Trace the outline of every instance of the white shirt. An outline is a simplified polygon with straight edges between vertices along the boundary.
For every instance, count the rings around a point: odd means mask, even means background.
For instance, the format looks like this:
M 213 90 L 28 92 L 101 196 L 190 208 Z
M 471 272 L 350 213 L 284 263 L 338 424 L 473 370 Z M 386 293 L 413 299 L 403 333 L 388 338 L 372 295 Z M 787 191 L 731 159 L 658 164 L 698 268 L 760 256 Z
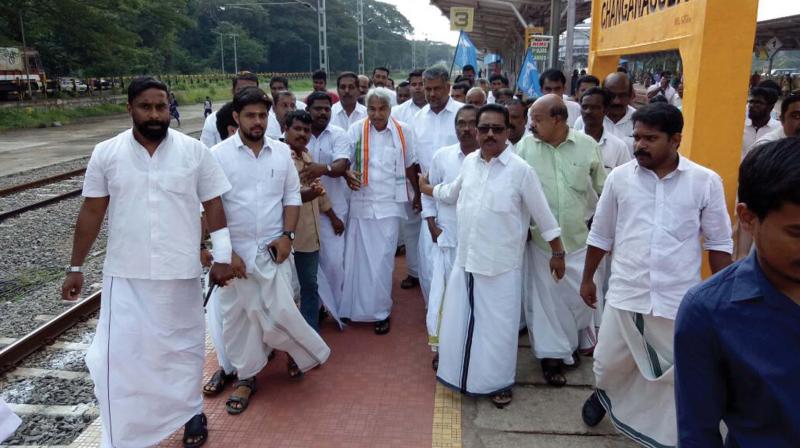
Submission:
M 757 140 L 778 129 L 782 130 L 782 126 L 781 122 L 772 118 L 764 126 L 757 128 L 752 124 L 751 120 L 747 117 L 745 124 L 743 135 L 742 152 L 742 159 L 746 156 L 749 151 L 753 148 L 754 144 Z
M 495 102 L 495 98 L 492 90 L 489 90 L 487 97 L 486 104 L 494 104 Z
M 533 168 L 517 155 L 507 149 L 487 163 L 482 157 L 480 150 L 471 153 L 464 160 L 458 177 L 451 183 L 437 185 L 434 189 L 434 198 L 445 203 L 457 203 L 458 238 L 457 265 L 464 268 L 467 272 L 490 276 L 496 276 L 521 267 L 527 233 L 531 222 L 531 217 L 541 231 L 544 239 L 550 241 L 561 235 L 560 229 L 549 207 L 540 182 Z
M 674 319 L 681 301 L 687 290 L 701 281 L 702 249 L 730 253 L 733 249 L 731 222 L 726 206 L 722 181 L 718 174 L 681 156 L 677 169 L 660 180 L 654 172 L 640 166 L 635 159 L 613 170 L 608 177 L 599 200 L 587 244 L 608 251 L 613 251 L 609 289 L 606 296 L 607 303 L 622 310 Z M 701 249 L 700 235 L 704 241 Z
M 438 114 L 433 112 L 429 105 L 424 106 L 414 117 L 411 126 L 414 136 L 416 154 L 423 172 L 429 171 L 434 152 L 440 148 L 458 143 L 455 128 L 455 116 L 464 104 L 449 98 L 447 104 Z
M 136 141 L 130 129 L 95 146 L 87 168 L 84 181 L 83 196 L 92 198 L 109 196 L 107 253 L 103 270 L 104 275 L 129 278 L 159 280 L 198 278 L 203 274 L 198 255 L 201 234 L 199 205 L 228 191 L 231 187 L 219 165 L 200 141 L 171 129 L 151 157 L 145 148 Z
M 223 140 L 220 136 L 216 125 L 217 123 L 217 111 L 214 111 L 206 117 L 203 126 L 200 137 L 200 141 L 208 148 L 212 147 Z
M 367 108 L 363 105 L 357 102 L 355 108 L 348 118 L 346 111 L 343 108 L 341 100 L 332 106 L 331 111 L 331 119 L 329 124 L 340 127 L 344 130 L 348 130 L 352 124 L 367 117 Z
M 581 118 L 581 106 L 577 102 L 570 100 L 567 95 L 563 95 L 563 100 L 568 111 L 568 116 L 567 123 L 570 128 L 574 127 L 578 119 Z
M 637 110 L 629 105 L 625 115 L 616 123 L 606 116 L 604 120 L 604 129 L 608 130 L 625 143 L 628 148 L 631 157 L 633 157 L 634 149 L 634 144 L 633 133 L 634 125 L 632 116 Z M 583 131 L 584 125 L 582 117 L 579 117 L 575 124 L 574 129 Z
M 600 147 L 604 166 L 607 174 L 613 169 L 630 161 L 632 157 L 628 150 L 627 145 L 620 139 L 611 133 L 604 123 L 603 133 L 598 143 Z M 584 128 L 581 132 L 587 135 Z
M 355 218 L 381 219 L 389 217 L 407 218 L 405 203 L 413 198 L 407 188 L 405 170 L 398 172 L 398 167 L 408 168 L 416 162 L 414 147 L 412 142 L 409 138 L 410 130 L 404 123 L 400 123 L 406 144 L 406 151 L 404 160 L 400 136 L 394 123 L 391 118 L 386 128 L 382 131 L 377 131 L 372 124 L 369 128 L 369 160 L 368 185 L 362 185 L 360 189 L 351 193 L 349 216 Z M 356 143 L 363 131 L 364 119 L 353 124 L 348 131 L 350 146 L 350 160 L 355 160 Z M 398 194 L 399 190 L 406 194 Z
M 669 104 L 678 107 L 678 101 L 682 102 L 675 88 L 674 89 L 670 84 L 665 90 L 664 96 L 667 100 Z M 647 94 L 651 93 L 660 89 L 660 83 L 656 83 L 651 86 L 647 89 Z
M 432 196 L 422 195 L 423 209 L 422 218 L 435 217 L 436 224 L 442 231 L 437 240 L 437 245 L 441 247 L 457 247 L 457 214 L 456 205 L 436 201 Z M 433 185 L 442 184 L 447 184 L 454 181 L 460 172 L 462 164 L 466 157 L 459 144 L 443 147 L 434 154 L 429 175 L 429 183 Z
M 410 99 L 401 105 L 393 106 L 391 116 L 400 121 L 411 126 L 415 115 L 423 108 L 417 106 L 411 99 Z
M 266 138 L 258 157 L 242 141 L 238 132 L 214 147 L 211 151 L 232 184 L 232 188 L 222 197 L 233 249 L 244 261 L 248 272 L 252 272 L 257 253 L 263 245 L 281 236 L 284 229 L 283 216 L 283 208 L 287 206 L 302 206 L 299 177 L 291 156 L 291 149 L 285 143 Z
M 753 144 L 750 148 L 754 148 L 763 144 L 776 141 L 787 137 L 784 130 L 783 126 L 781 126 L 758 138 Z
M 313 160 L 319 164 L 330 165 L 338 159 L 350 159 L 350 141 L 346 131 L 336 126 L 330 124 L 317 137 L 311 134 L 307 148 Z M 346 216 L 350 194 L 350 190 L 344 177 L 337 177 L 321 176 L 321 182 L 336 214 L 342 219 Z

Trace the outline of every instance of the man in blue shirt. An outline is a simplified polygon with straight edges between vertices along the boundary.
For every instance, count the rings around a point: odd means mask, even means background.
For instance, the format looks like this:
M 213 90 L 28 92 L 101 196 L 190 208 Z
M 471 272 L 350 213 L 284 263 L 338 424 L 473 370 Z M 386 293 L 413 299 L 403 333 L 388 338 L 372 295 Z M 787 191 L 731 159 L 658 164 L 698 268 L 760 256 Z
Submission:
M 681 305 L 677 316 L 675 339 L 675 378 L 679 443 L 682 448 L 699 447 L 723 447 L 719 421 L 724 421 L 728 429 L 724 447 L 797 447 L 800 442 L 800 382 L 797 375 L 800 370 L 800 138 L 788 138 L 764 145 L 750 152 L 740 166 L 737 212 L 741 227 L 753 236 L 756 250 L 744 259 L 690 290 Z

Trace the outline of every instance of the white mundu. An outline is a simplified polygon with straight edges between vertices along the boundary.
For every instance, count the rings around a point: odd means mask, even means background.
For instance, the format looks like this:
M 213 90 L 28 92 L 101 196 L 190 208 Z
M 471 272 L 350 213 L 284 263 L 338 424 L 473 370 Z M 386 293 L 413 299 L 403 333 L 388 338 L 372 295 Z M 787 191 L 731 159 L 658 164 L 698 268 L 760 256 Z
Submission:
M 214 147 L 212 152 L 230 180 L 233 187 L 222 196 L 233 250 L 245 262 L 247 278 L 232 279 L 225 287 L 215 289 L 213 293 L 222 313 L 222 335 L 226 354 L 241 379 L 253 378 L 266 365 L 272 348 L 288 352 L 302 371 L 306 371 L 326 361 L 331 352 L 319 335 L 306 323 L 293 300 L 291 258 L 279 264 L 273 262 L 267 252 L 267 245 L 282 236 L 283 230 L 284 207 L 301 205 L 300 182 L 288 145 L 265 137 L 258 156 L 245 144 L 238 133 Z
M 317 275 L 319 296 L 328 311 L 337 322 L 341 324 L 336 312 L 338 305 L 341 301 L 344 278 L 344 255 L 345 239 L 344 235 L 336 235 L 331 224 L 330 219 L 327 215 L 320 213 L 320 237 L 319 266 Z M 314 162 L 330 166 L 334 161 L 342 159 L 349 159 L 350 151 L 350 144 L 346 131 L 335 125 L 330 124 L 317 136 L 311 134 L 307 148 Z M 321 182 L 336 215 L 343 223 L 347 223 L 349 207 L 350 190 L 347 186 L 345 177 L 335 177 L 321 176 Z
M 103 425 L 102 447 L 138 447 L 156 445 L 202 411 L 201 381 L 205 350 L 203 302 L 200 279 L 202 271 L 198 254 L 201 232 L 198 208 L 200 203 L 218 197 L 231 188 L 224 173 L 205 146 L 194 139 L 171 129 L 151 157 L 128 130 L 96 146 L 87 167 L 82 194 L 88 198 L 109 197 L 107 254 L 105 259 L 101 309 L 97 331 L 85 360 L 93 380 Z
M 434 197 L 441 202 L 453 203 L 457 201 L 458 246 L 455 264 L 447 285 L 439 334 L 439 366 L 436 376 L 440 382 L 464 393 L 483 395 L 492 395 L 510 388 L 514 383 L 521 304 L 521 266 L 528 228 L 533 218 L 545 240 L 550 241 L 560 236 L 560 229 L 549 208 L 537 175 L 525 161 L 507 149 L 488 162 L 481 157 L 481 151 L 472 152 L 464 160 L 456 181 L 434 187 Z
M 414 211 L 412 205 L 409 201 L 406 205 L 406 219 L 401 221 L 400 230 L 400 244 L 405 246 L 406 269 L 409 276 L 419 278 L 420 274 L 419 238 L 420 230 L 420 214 Z M 422 109 L 415 104 L 413 100 L 410 99 L 405 102 L 392 108 L 392 117 L 403 123 L 411 125 L 416 114 Z M 408 188 L 412 188 L 409 182 Z
M 346 233 L 345 254 L 345 278 L 342 299 L 338 312 L 340 317 L 362 322 L 379 322 L 389 317 L 392 305 L 391 290 L 395 254 L 400 222 L 405 216 L 405 203 L 411 199 L 406 186 L 405 170 L 416 162 L 414 148 L 409 139 L 409 129 L 403 124 L 390 118 L 385 130 L 379 131 L 366 119 L 355 123 L 348 131 L 351 143 L 351 156 L 354 171 L 361 172 L 361 189 L 352 192 Z
M 613 252 L 610 281 L 598 342 L 594 352 L 594 369 L 598 397 L 619 430 L 633 439 L 653 441 L 649 446 L 674 446 L 677 441 L 674 392 L 673 347 L 674 320 L 679 306 L 686 292 L 701 281 L 702 249 L 731 253 L 733 249 L 730 220 L 726 206 L 721 178 L 714 172 L 681 156 L 676 169 L 662 178 L 633 160 L 613 170 L 606 181 L 587 241 L 588 245 Z
M 437 113 L 431 110 L 430 104 L 426 105 L 415 115 L 413 120 L 410 124 L 414 134 L 414 142 L 421 171 L 425 174 L 429 172 L 434 152 L 443 147 L 458 143 L 455 128 L 455 116 L 463 105 L 449 97 L 445 107 Z M 432 274 L 431 255 L 433 244 L 427 223 L 423 220 L 420 224 L 418 251 L 420 263 L 419 268 L 421 289 L 427 305 L 431 285 Z
M 438 347 L 438 340 L 442 308 L 447 282 L 454 265 L 458 240 L 457 235 L 457 224 L 456 205 L 437 201 L 432 197 L 425 195 L 421 198 L 423 202 L 423 220 L 431 217 L 435 218 L 437 227 L 442 231 L 432 249 L 431 253 L 432 277 L 431 288 L 426 319 L 428 334 L 428 342 L 433 347 Z M 460 143 L 442 148 L 435 153 L 432 162 L 429 178 L 430 184 L 448 184 L 456 179 L 466 156 L 462 150 Z
M 17 415 L 13 413 L 3 400 L 0 397 L 0 443 L 9 438 L 16 430 L 20 425 L 22 421 Z

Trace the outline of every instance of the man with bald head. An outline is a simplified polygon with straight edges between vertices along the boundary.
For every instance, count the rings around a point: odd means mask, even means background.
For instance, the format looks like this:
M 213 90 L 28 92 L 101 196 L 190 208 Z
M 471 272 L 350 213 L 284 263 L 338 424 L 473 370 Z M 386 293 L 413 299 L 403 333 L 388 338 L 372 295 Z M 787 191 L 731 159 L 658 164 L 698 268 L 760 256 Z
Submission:
M 486 94 L 482 88 L 477 86 L 472 88 L 467 92 L 466 99 L 467 103 L 479 108 L 486 104 Z
M 578 364 L 579 332 L 584 328 L 594 329 L 592 309 L 584 304 L 580 295 L 582 270 L 586 254 L 588 230 L 586 220 L 590 187 L 598 196 L 602 191 L 606 175 L 603 165 L 600 147 L 594 139 L 568 126 L 568 110 L 560 95 L 546 94 L 531 105 L 532 136 L 524 138 L 518 146 L 518 155 L 535 169 L 540 178 L 548 204 L 559 224 L 564 250 L 561 254 L 554 254 L 537 227 L 530 228 L 532 238 L 527 244 L 525 259 L 528 266 L 523 286 L 523 302 L 534 356 L 541 360 L 544 377 L 549 384 L 558 387 L 565 386 L 564 365 Z M 549 267 L 549 261 L 552 256 L 565 257 L 566 272 L 562 281 L 555 281 Z
M 633 122 L 632 117 L 636 109 L 630 105 L 635 96 L 633 84 L 627 74 L 622 72 L 614 72 L 605 77 L 602 86 L 612 94 L 612 101 L 607 110 L 604 125 L 611 133 L 625 142 L 630 152 L 631 156 L 633 155 Z M 576 122 L 574 128 L 580 130 L 584 129 L 584 123 L 581 117 Z

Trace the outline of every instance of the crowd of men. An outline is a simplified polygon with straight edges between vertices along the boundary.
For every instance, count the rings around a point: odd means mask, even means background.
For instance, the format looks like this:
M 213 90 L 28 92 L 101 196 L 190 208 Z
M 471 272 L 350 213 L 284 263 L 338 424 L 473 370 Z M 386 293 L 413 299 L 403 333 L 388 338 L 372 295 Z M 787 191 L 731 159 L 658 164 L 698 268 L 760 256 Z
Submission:
M 793 376 L 800 363 L 800 181 L 800 133 L 800 96 L 782 102 L 779 125 L 767 120 L 775 99 L 770 91 L 755 87 L 751 93 L 745 139 L 750 141 L 741 167 L 737 211 L 740 230 L 750 236 L 740 261 L 733 264 L 734 239 L 720 175 L 680 155 L 683 116 L 673 101 L 654 101 L 636 110 L 634 85 L 625 72 L 578 78 L 574 97 L 566 96 L 566 78 L 560 70 L 546 70 L 539 80 L 543 95 L 533 100 L 515 95 L 504 75 L 494 74 L 483 84 L 469 65 L 454 84 L 446 67 L 412 71 L 394 90 L 388 68 L 376 68 L 370 77 L 346 71 L 336 77 L 336 93 L 328 92 L 325 72 L 314 73 L 314 91 L 300 102 L 284 77 L 271 78 L 267 95 L 255 74 L 242 73 L 233 78 L 232 101 L 208 115 L 199 141 L 169 128 L 168 90 L 159 80 L 143 77 L 132 81 L 127 94 L 132 128 L 96 146 L 89 162 L 64 298 L 77 299 L 83 282 L 80 270 L 107 214 L 109 225 L 100 322 L 87 358 L 103 420 L 103 446 L 152 446 L 184 425 L 184 447 L 199 447 L 209 438 L 201 393 L 214 396 L 235 383 L 225 406 L 230 414 L 244 413 L 256 389 L 255 377 L 279 351 L 286 352 L 287 374 L 296 378 L 325 362 L 332 353 L 319 334 L 321 320 L 330 319 L 340 327 L 369 322 L 378 336 L 391 332 L 393 270 L 399 244 L 404 247 L 407 273 L 401 288 L 419 288 L 427 308 L 426 323 L 437 380 L 461 393 L 488 397 L 499 408 L 512 403 L 519 333 L 526 328 L 546 382 L 556 388 L 567 384 L 566 371 L 592 355 L 596 385 L 580 411 L 586 425 L 595 426 L 608 414 L 618 430 L 644 446 L 721 447 L 720 420 L 727 424 L 727 446 L 795 446 L 800 437 L 799 387 Z M 209 268 L 206 318 L 220 368 L 203 386 L 204 337 L 201 263 Z M 701 284 L 703 251 L 715 276 Z M 678 95 L 664 88 L 648 97 Z

